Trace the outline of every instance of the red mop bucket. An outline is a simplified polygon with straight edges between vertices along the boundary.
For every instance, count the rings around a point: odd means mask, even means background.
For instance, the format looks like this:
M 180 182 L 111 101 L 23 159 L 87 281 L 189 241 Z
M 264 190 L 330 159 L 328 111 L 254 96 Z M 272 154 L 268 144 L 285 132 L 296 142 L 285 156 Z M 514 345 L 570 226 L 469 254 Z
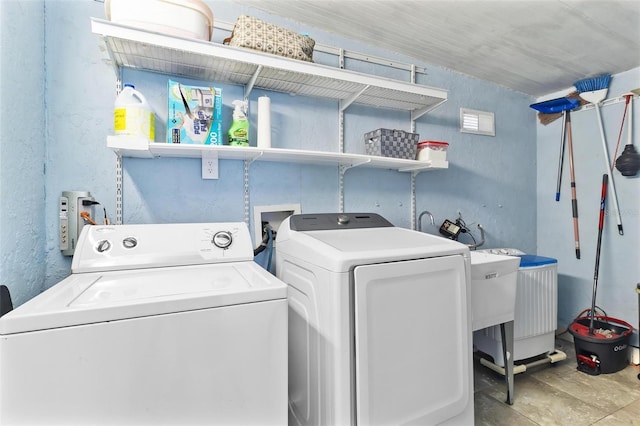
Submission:
M 614 373 L 623 369 L 629 364 L 629 340 L 634 328 L 630 324 L 622 320 L 605 316 L 593 316 L 593 330 L 590 334 L 591 316 L 577 317 L 568 329 L 573 336 L 578 366 L 578 370 L 593 375 Z

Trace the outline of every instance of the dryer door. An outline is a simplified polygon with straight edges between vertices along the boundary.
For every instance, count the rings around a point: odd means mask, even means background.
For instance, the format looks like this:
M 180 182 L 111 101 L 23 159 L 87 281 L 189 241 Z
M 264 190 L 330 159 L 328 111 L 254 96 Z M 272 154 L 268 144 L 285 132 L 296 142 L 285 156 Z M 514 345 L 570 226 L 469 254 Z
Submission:
M 465 264 L 462 256 L 446 256 L 435 258 L 359 266 L 354 271 L 357 424 L 364 425 L 436 424 L 456 416 L 472 401 L 472 377 L 470 372 L 472 359 L 470 324 L 467 307 L 468 291 L 465 276 Z

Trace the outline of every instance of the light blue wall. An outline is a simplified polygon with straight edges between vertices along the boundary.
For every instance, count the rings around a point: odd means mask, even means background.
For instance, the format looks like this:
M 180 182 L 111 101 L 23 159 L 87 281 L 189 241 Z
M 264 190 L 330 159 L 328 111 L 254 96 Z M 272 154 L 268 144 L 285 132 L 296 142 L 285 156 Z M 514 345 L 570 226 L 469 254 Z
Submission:
M 19 2 L 11 1 L 0 1 L 0 258 L 0 283 L 9 286 L 15 305 L 20 304 L 44 289 L 46 266 L 44 257 L 45 237 L 44 229 L 46 204 L 44 199 L 45 177 L 44 173 L 45 157 L 45 118 L 44 85 L 44 5 L 42 1 Z
M 47 107 L 46 167 L 47 171 L 46 184 L 45 228 L 47 276 L 44 285 L 48 288 L 70 273 L 71 258 L 62 256 L 59 247 L 58 212 L 58 200 L 63 191 L 88 191 L 113 214 L 115 207 L 115 155 L 105 148 L 105 133 L 113 127 L 113 104 L 116 92 L 115 86 L 116 76 L 110 65 L 106 63 L 102 46 L 98 42 L 98 38 L 91 33 L 89 16 L 104 16 L 104 4 L 93 1 L 54 0 L 46 2 L 46 24 L 45 28 L 47 79 L 46 103 Z
M 440 223 L 446 218 L 455 219 L 459 210 L 469 225 L 482 224 L 488 233 L 486 247 L 516 247 L 528 252 L 536 252 L 536 122 L 528 106 L 534 99 L 494 85 L 432 66 L 426 61 L 415 65 L 427 67 L 427 75 L 419 75 L 417 82 L 449 90 L 449 100 L 441 107 L 417 120 L 417 131 L 422 138 L 449 141 L 449 170 L 423 172 L 416 177 L 417 213 L 428 208 Z M 46 159 L 46 203 L 38 209 L 45 219 L 37 231 L 45 239 L 46 275 L 40 285 L 47 288 L 69 274 L 70 258 L 62 257 L 58 247 L 57 200 L 63 190 L 88 190 L 105 205 L 111 217 L 115 215 L 115 156 L 106 146 L 106 136 L 111 134 L 116 77 L 99 38 L 91 33 L 89 17 L 104 17 L 103 4 L 89 0 L 46 2 Z M 221 160 L 219 180 L 201 180 L 200 160 L 167 158 L 149 160 L 124 158 L 124 223 L 147 223 L 243 220 L 243 162 Z M 338 210 L 338 169 L 334 167 L 254 162 L 250 169 L 251 205 L 300 203 L 303 212 L 329 212 Z M 269 93 L 272 100 L 273 147 L 336 151 L 338 144 L 338 123 L 337 102 Z M 410 175 L 393 171 L 355 168 L 347 171 L 345 181 L 345 211 L 379 212 L 397 226 L 410 227 Z M 380 49 L 346 40 L 229 2 L 209 2 L 217 20 L 231 22 L 240 14 L 249 13 L 295 30 L 309 32 L 318 42 L 410 63 L 415 61 Z M 362 133 L 381 127 L 409 129 L 409 114 L 351 106 L 346 113 L 346 147 L 348 152 L 363 152 Z M 145 94 L 156 111 L 158 123 L 157 140 L 162 140 L 167 116 L 166 85 L 168 76 L 125 69 L 123 81 L 132 83 Z M 490 111 L 496 114 L 496 138 L 459 133 L 459 107 Z M 408 80 L 408 72 L 348 61 L 348 68 Z M 242 88 L 223 84 L 225 129 L 230 125 L 231 101 L 242 97 Z M 257 97 L 265 92 L 253 91 L 250 106 L 255 110 Z M 211 83 L 180 78 L 180 82 L 207 85 Z M 30 229 L 18 226 L 17 236 L 28 234 Z M 37 289 L 22 290 L 31 297 L 37 294 Z M 317 62 L 327 62 L 329 58 L 317 54 Z M 218 41 L 227 34 L 220 31 L 214 37 Z M 427 226 L 427 232 L 437 233 L 437 229 Z
M 602 176 L 606 172 L 604 154 L 595 109 L 572 112 L 575 180 L 578 205 L 578 215 L 581 259 L 576 259 L 574 248 L 574 236 L 572 216 L 568 154 L 565 158 L 560 202 L 555 202 L 555 195 L 561 132 L 561 119 L 545 126 L 537 124 L 538 165 L 538 245 L 540 254 L 556 258 L 559 262 L 559 323 L 566 327 L 584 308 L 590 308 L 594 281 Z M 606 217 L 603 233 L 597 291 L 597 305 L 604 309 L 609 315 L 637 325 L 638 299 L 635 292 L 636 283 L 640 282 L 640 251 L 638 243 L 640 235 L 640 178 L 623 176 L 615 169 L 612 174 L 615 184 L 624 232 L 622 236 L 618 234 L 611 190 L 606 201 Z M 626 130 L 622 134 L 618 155 L 614 156 L 624 109 L 624 102 L 601 108 L 610 161 L 619 156 L 628 140 Z M 615 98 L 633 89 L 640 88 L 640 67 L 612 77 L 607 98 Z M 640 113 L 640 103 L 635 99 L 633 117 L 635 129 L 634 144 L 638 148 L 638 128 Z M 562 96 L 574 89 L 570 88 L 565 92 L 551 95 L 550 98 Z

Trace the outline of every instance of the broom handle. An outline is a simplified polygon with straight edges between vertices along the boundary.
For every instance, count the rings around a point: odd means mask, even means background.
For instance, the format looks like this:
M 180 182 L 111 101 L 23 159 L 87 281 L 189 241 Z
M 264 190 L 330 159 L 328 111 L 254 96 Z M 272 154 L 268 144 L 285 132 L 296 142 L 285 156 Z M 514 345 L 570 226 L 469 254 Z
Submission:
M 560 200 L 560 195 L 562 175 L 562 169 L 564 158 L 565 138 L 567 111 L 563 111 L 563 116 L 560 150 L 558 168 L 557 184 L 556 191 L 556 196 L 555 200 L 558 201 Z
M 592 335 L 594 326 L 593 324 L 595 312 L 595 308 L 597 291 L 597 287 L 599 267 L 601 247 L 602 235 L 604 223 L 607 188 L 608 175 L 604 173 L 602 180 L 601 200 L 599 217 L 598 234 L 595 265 L 594 280 L 592 296 L 592 301 L 589 334 Z
M 571 194 L 572 200 L 572 211 L 574 231 L 575 251 L 577 259 L 580 259 L 580 246 L 578 222 L 578 208 L 576 192 L 576 188 L 574 166 L 573 151 L 572 138 L 571 117 L 569 111 L 565 111 L 564 115 L 566 123 L 566 132 L 568 143 L 569 157 Z
M 608 153 L 607 145 L 603 127 L 602 119 L 600 110 L 599 103 L 595 103 L 595 108 L 597 115 L 600 133 L 603 146 L 604 155 L 606 166 L 605 170 L 608 172 L 611 164 Z M 613 174 L 611 177 L 610 184 L 611 194 L 613 199 L 614 209 L 616 216 L 619 235 L 623 235 L 623 230 L 621 217 L 618 205 L 618 201 L 614 183 Z

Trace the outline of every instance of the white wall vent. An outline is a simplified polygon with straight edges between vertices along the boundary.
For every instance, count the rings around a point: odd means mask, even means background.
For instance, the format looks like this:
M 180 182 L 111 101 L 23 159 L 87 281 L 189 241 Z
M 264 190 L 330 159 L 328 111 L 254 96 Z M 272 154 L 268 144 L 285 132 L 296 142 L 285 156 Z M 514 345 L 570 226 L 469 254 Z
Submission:
M 492 136 L 495 136 L 495 120 L 494 113 L 462 108 L 460 110 L 460 132 L 469 133 Z

